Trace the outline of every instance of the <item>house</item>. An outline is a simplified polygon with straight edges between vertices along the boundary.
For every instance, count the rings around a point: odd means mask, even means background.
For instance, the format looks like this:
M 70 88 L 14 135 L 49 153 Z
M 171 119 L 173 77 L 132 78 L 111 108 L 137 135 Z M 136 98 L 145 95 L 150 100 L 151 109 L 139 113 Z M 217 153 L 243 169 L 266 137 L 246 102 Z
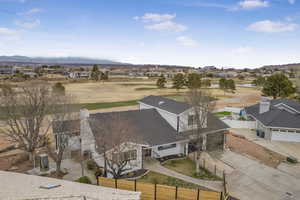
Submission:
M 76 78 L 90 78 L 91 74 L 90 72 L 82 71 L 78 71 L 74 72 L 70 72 L 69 74 L 69 78 L 75 79 Z
M 30 175 L 12 172 L 0 171 L 0 180 L 1 178 L 0 187 L 0 199 L 3 200 L 101 200 L 105 199 L 106 200 L 140 200 L 140 192 L 136 192 L 123 190 L 87 184 L 78 183 L 76 182 L 57 179 L 40 176 Z
M 245 108 L 243 115 L 248 118 L 256 121 L 256 125 L 257 135 L 258 135 L 269 140 L 277 141 L 300 142 L 300 102 L 295 101 L 287 99 L 276 99 L 270 100 L 266 98 L 262 98 L 260 103 Z
M 82 154 L 89 154 L 99 166 L 104 166 L 104 159 L 103 152 L 96 151 L 96 147 L 99 146 L 97 138 L 100 134 L 98 125 L 102 123 L 115 123 L 112 119 L 117 116 L 122 120 L 130 122 L 134 128 L 135 135 L 142 139 L 138 142 L 128 141 L 130 144 L 124 152 L 131 159 L 128 164 L 129 172 L 144 168 L 144 160 L 148 158 L 162 158 L 177 155 L 185 156 L 196 150 L 195 139 L 195 131 L 196 127 L 194 123 L 194 113 L 192 108 L 189 104 L 158 96 L 149 96 L 139 100 L 139 110 L 132 110 L 128 111 L 90 114 L 86 109 L 81 110 L 80 117 L 80 146 Z M 206 120 L 205 126 L 200 130 L 204 136 L 201 148 L 211 151 L 218 149 L 223 149 L 224 145 L 224 133 L 229 127 L 212 114 L 209 113 Z M 54 130 L 54 134 L 58 134 L 62 131 Z M 67 127 L 68 122 L 64 122 Z M 106 151 L 109 155 L 110 150 Z

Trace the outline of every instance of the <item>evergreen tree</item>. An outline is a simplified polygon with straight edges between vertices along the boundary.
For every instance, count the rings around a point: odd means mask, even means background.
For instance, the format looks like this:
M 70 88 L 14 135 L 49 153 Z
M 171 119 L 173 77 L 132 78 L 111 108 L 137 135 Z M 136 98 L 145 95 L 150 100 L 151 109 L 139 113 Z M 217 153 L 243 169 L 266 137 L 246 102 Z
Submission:
M 178 90 L 184 87 L 185 83 L 185 79 L 183 74 L 179 73 L 175 75 L 173 79 L 173 88 L 177 89 Z
M 98 81 L 99 80 L 100 72 L 97 65 L 94 65 L 92 70 L 91 77 L 93 79 L 96 81 Z
M 296 88 L 294 87 L 292 82 L 289 80 L 287 76 L 282 73 L 276 73 L 267 78 L 267 79 L 262 91 L 264 95 L 268 96 L 272 96 L 275 100 L 278 97 L 287 97 L 296 92 Z
M 165 84 L 167 83 L 166 79 L 162 74 L 157 81 L 156 84 L 158 88 L 165 88 Z
M 196 89 L 201 87 L 201 75 L 193 73 L 191 74 L 189 74 L 187 78 L 186 85 L 189 89 Z

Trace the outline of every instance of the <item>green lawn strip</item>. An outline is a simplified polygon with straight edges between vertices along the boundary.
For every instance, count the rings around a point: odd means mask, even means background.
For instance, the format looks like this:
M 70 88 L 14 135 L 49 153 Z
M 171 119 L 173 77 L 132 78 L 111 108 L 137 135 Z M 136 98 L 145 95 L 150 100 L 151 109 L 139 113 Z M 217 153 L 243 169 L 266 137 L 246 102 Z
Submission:
M 184 158 L 186 159 L 171 160 L 167 161 L 164 165 L 164 167 L 185 175 L 195 178 L 197 178 L 205 180 L 210 180 L 215 181 L 220 180 L 222 179 L 213 174 L 207 170 L 203 168 L 200 168 L 200 172 L 198 175 L 196 172 L 196 166 L 195 162 L 188 158 Z
M 131 86 L 156 86 L 156 84 L 150 84 L 152 83 L 147 84 L 139 83 L 122 83 L 117 85 L 128 87 Z
M 134 90 L 139 91 L 153 90 L 157 90 L 160 88 L 156 88 L 144 87 L 140 87 L 142 88 L 137 88 Z
M 218 112 L 214 114 L 218 117 L 222 117 L 229 116 L 233 113 L 226 111 L 222 111 L 224 112 Z
M 186 188 L 197 189 L 208 190 L 210 190 L 202 186 L 187 182 L 180 179 L 164 175 L 156 172 L 150 171 L 150 172 L 141 178 L 136 181 L 141 182 L 154 184 L 158 184 L 172 186 L 176 186 Z
M 131 106 L 136 105 L 138 104 L 137 100 L 129 100 L 131 101 L 127 101 L 111 102 L 107 102 L 95 103 L 91 103 L 75 104 L 74 106 L 81 108 L 85 108 L 89 110 L 103 109 L 108 108 L 120 107 L 127 106 Z

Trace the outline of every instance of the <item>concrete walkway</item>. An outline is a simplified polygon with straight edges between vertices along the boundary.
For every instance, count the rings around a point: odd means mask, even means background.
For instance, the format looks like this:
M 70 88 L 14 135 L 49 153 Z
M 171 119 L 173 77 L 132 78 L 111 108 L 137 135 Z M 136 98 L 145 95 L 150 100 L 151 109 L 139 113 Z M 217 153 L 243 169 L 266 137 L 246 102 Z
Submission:
M 155 161 L 151 161 L 153 162 L 147 162 L 149 163 L 145 164 L 145 168 L 155 172 L 180 179 L 184 181 L 199 185 L 212 190 L 221 192 L 222 190 L 222 182 L 220 181 L 208 181 L 190 177 L 166 168 L 162 166 L 159 162 Z
M 77 162 L 71 159 L 67 159 L 63 160 L 61 165 L 61 169 L 66 169 L 68 173 L 62 178 L 65 180 L 74 181 L 82 176 L 82 171 L 80 163 Z M 84 167 L 84 176 L 85 176 L 89 177 L 93 184 L 96 184 L 97 182 L 95 176 L 92 171 L 86 169 L 85 164 Z M 50 167 L 55 169 L 56 167 L 55 163 L 51 160 L 50 161 Z

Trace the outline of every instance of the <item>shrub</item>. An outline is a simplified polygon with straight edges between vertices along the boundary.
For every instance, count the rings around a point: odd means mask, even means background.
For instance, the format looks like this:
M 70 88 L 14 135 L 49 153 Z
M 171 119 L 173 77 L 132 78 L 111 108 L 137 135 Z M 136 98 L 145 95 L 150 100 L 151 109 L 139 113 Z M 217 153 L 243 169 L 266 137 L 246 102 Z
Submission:
M 91 180 L 86 176 L 82 176 L 84 177 L 81 177 L 74 181 L 81 183 L 88 184 L 92 184 Z
M 88 160 L 86 163 L 87 169 L 90 170 L 95 170 L 97 167 L 97 163 L 96 165 L 95 161 L 91 160 Z
M 239 120 L 244 121 L 246 120 L 246 118 L 242 116 L 241 117 L 240 115 Z
M 299 162 L 298 161 L 296 158 L 292 157 L 287 157 L 287 162 L 295 164 Z
M 96 178 L 100 176 L 104 176 L 102 175 L 104 174 L 102 169 L 98 168 L 94 174 Z

